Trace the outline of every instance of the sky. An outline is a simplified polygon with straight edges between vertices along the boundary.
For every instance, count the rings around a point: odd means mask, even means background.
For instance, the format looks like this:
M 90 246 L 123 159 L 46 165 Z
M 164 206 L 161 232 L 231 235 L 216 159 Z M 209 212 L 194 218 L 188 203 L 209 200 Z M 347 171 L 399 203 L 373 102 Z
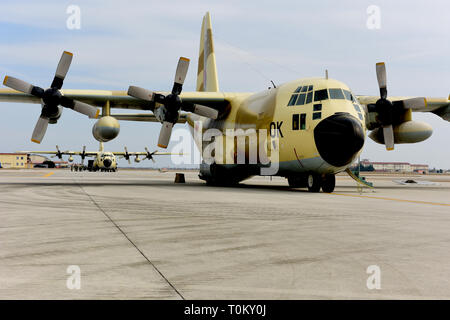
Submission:
M 66 50 L 75 53 L 63 89 L 91 89 L 126 90 L 129 85 L 136 85 L 157 91 L 170 91 L 178 58 L 182 56 L 191 57 L 191 65 L 183 90 L 195 91 L 197 61 L 202 18 L 206 11 L 211 12 L 220 89 L 225 92 L 257 92 L 268 88 L 271 79 L 278 84 L 301 78 L 323 76 L 327 68 L 330 77 L 346 83 L 354 93 L 364 95 L 378 95 L 378 89 L 375 71 L 375 62 L 386 61 L 389 95 L 396 96 L 448 97 L 450 90 L 450 20 L 448 16 L 450 4 L 447 0 L 425 1 L 223 1 L 84 1 L 1 1 L 0 6 L 0 77 L 10 75 L 43 87 L 50 85 L 62 51 Z M 0 152 L 11 152 L 21 150 L 53 150 L 57 143 L 63 150 L 80 150 L 84 144 L 90 150 L 98 150 L 98 143 L 91 134 L 95 121 L 66 109 L 57 125 L 50 125 L 43 142 L 38 146 L 29 140 L 40 113 L 40 105 L 9 103 L 0 103 Z M 413 120 L 429 122 L 435 130 L 429 139 L 422 143 L 397 145 L 394 151 L 387 152 L 384 147 L 367 138 L 361 157 L 376 161 L 400 161 L 428 164 L 432 167 L 450 169 L 450 123 L 433 114 L 414 113 Z M 121 122 L 121 133 L 116 139 L 105 144 L 105 150 L 122 151 L 125 145 L 131 151 L 143 151 L 145 146 L 155 151 L 160 127 L 157 123 Z M 80 29 L 67 28 L 67 21 L 72 15 L 66 11 L 72 4 L 80 8 Z M 371 6 L 379 8 L 379 28 L 368 28 L 367 24 L 373 17 Z M 187 132 L 187 125 L 177 124 L 178 134 Z M 157 166 L 169 165 L 169 159 L 159 159 Z M 150 161 L 139 166 L 154 166 Z M 129 165 L 121 159 L 120 165 Z M 172 140 L 169 149 L 176 144 Z

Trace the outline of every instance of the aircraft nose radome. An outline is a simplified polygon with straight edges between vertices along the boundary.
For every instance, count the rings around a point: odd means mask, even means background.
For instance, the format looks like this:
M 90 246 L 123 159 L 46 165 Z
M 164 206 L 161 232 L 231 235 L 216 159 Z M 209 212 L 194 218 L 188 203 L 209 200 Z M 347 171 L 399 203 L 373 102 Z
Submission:
M 325 161 L 334 166 L 339 167 L 344 166 L 352 162 L 357 152 L 360 151 L 363 146 L 365 136 L 364 131 L 359 121 L 354 117 L 347 113 L 337 113 L 321 121 L 314 130 L 315 143 L 320 155 Z
M 110 167 L 112 163 L 113 162 L 109 159 L 105 159 L 103 162 L 105 167 Z

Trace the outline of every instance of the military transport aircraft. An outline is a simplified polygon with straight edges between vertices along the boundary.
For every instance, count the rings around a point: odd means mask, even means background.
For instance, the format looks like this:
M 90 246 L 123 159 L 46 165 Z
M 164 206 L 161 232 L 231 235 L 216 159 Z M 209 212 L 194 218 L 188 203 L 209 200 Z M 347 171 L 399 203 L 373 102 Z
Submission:
M 127 147 L 124 147 L 124 152 L 110 152 L 104 151 L 103 142 L 100 142 L 100 146 L 99 151 L 86 151 L 86 146 L 83 146 L 83 151 L 60 151 L 59 146 L 56 144 L 56 151 L 22 151 L 23 153 L 32 154 L 52 154 L 52 157 L 58 157 L 61 161 L 64 154 L 69 156 L 68 161 L 73 163 L 74 159 L 74 155 L 81 157 L 81 165 L 76 165 L 72 166 L 72 170 L 79 171 L 86 169 L 90 171 L 115 172 L 117 171 L 117 165 L 116 156 L 127 159 L 130 164 L 131 162 L 131 157 L 135 157 L 134 160 L 137 164 L 142 160 L 151 160 L 155 162 L 153 156 L 164 155 L 171 155 L 171 153 L 154 151 L 150 152 L 146 146 L 145 148 L 146 152 L 128 152 Z M 84 167 L 84 159 L 87 157 L 94 157 L 94 159 L 89 161 L 88 167 Z M 140 156 L 144 156 L 143 158 L 139 158 Z
M 109 141 L 118 135 L 118 120 L 162 122 L 158 143 L 159 147 L 166 148 L 169 143 L 173 124 L 188 122 L 192 133 L 205 133 L 212 128 L 223 133 L 228 129 L 258 130 L 267 132 L 266 139 L 258 139 L 259 148 L 270 150 L 270 165 L 276 165 L 277 171 L 271 174 L 286 177 L 291 187 L 307 187 L 310 192 L 333 192 L 335 185 L 335 174 L 346 170 L 361 152 L 365 139 L 365 131 L 370 130 L 369 138 L 386 145 L 387 150 L 393 150 L 396 143 L 415 143 L 427 139 L 432 133 L 431 125 L 412 120 L 412 112 L 432 112 L 450 122 L 450 106 L 448 98 L 400 97 L 387 97 L 386 64 L 376 63 L 376 72 L 380 94 L 376 96 L 359 96 L 354 94 L 346 84 L 337 80 L 325 78 L 307 78 L 294 80 L 258 93 L 229 93 L 220 91 L 218 81 L 210 15 L 206 13 L 201 30 L 196 92 L 181 92 L 189 64 L 189 58 L 180 58 L 171 92 L 154 92 L 134 86 L 129 87 L 128 92 L 103 90 L 60 90 L 72 58 L 72 54 L 65 52 L 60 61 L 51 87 L 45 90 L 9 76 L 5 77 L 4 85 L 16 90 L 0 89 L 0 101 L 42 103 L 42 112 L 32 136 L 32 141 L 40 142 L 44 135 L 48 123 L 56 123 L 61 116 L 62 106 L 92 117 L 98 116 L 95 106 L 103 107 L 103 117 L 95 123 L 93 130 L 94 136 L 98 141 Z M 211 184 L 234 184 L 254 175 L 266 174 L 261 169 L 268 165 L 259 158 L 256 164 L 225 161 L 219 157 L 212 162 L 202 162 L 200 169 L 200 178 Z M 115 108 L 149 111 L 153 113 L 123 114 L 111 114 L 110 110 Z M 239 146 L 235 140 L 231 140 L 234 150 L 243 151 L 248 160 L 248 143 Z M 211 146 L 195 140 L 201 152 L 205 152 Z

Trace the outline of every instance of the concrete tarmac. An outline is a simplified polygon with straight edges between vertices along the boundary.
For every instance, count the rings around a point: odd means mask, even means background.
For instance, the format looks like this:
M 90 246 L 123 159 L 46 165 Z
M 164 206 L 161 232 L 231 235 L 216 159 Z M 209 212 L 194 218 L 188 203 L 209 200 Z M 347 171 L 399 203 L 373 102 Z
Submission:
M 197 172 L 187 172 L 185 184 L 173 184 L 175 172 L 162 173 L 145 170 L 121 170 L 117 173 L 72 172 L 60 169 L 6 170 L 0 171 L 0 299 L 299 299 L 450 299 L 450 176 L 422 176 L 414 178 L 436 181 L 437 185 L 400 185 L 392 181 L 399 176 L 368 176 L 368 180 L 374 182 L 376 190 L 358 190 L 354 181 L 345 176 L 338 176 L 335 194 L 313 194 L 301 189 L 289 189 L 284 178 L 255 177 L 236 188 L 207 186 L 197 178 Z M 70 265 L 80 269 L 80 289 L 70 289 L 74 275 L 67 272 Z M 380 289 L 368 289 L 368 277 L 379 281 Z

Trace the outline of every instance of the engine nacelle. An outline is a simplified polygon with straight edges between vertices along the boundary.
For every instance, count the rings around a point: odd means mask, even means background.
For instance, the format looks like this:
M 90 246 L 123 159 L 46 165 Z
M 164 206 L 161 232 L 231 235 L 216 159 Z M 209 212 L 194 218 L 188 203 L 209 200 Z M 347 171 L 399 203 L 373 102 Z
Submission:
M 433 131 L 431 126 L 428 123 L 416 121 L 407 121 L 393 127 L 394 131 L 394 140 L 395 144 L 410 143 L 415 143 L 420 142 L 425 140 L 431 136 Z M 381 127 L 373 130 L 368 136 L 377 143 L 384 144 L 383 130 Z
M 100 142 L 107 142 L 117 137 L 120 131 L 120 125 L 118 121 L 114 117 L 108 116 L 104 116 L 97 121 L 93 127 L 92 132 L 95 139 Z

